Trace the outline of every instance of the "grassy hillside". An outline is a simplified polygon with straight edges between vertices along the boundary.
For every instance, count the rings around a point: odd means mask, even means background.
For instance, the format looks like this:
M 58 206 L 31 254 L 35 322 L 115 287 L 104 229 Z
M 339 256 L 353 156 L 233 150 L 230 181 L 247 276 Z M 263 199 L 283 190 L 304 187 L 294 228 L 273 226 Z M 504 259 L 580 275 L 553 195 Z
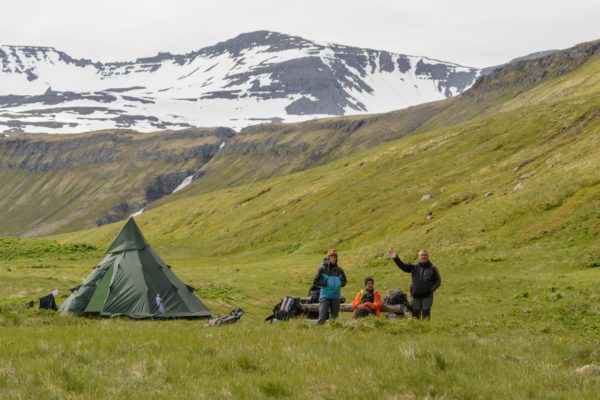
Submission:
M 472 89 L 459 97 L 386 114 L 325 119 L 296 124 L 264 125 L 247 128 L 238 135 L 227 129 L 194 129 L 177 132 L 161 132 L 146 134 L 131 132 L 102 132 L 66 136 L 28 135 L 16 138 L 0 138 L 0 182 L 6 194 L 0 200 L 0 233 L 35 236 L 79 230 L 125 217 L 164 196 L 150 208 L 181 198 L 285 175 L 328 163 L 359 151 L 412 134 L 423 133 L 497 113 L 548 102 L 596 93 L 598 88 L 600 41 L 583 44 L 539 58 L 509 64 L 480 79 Z M 166 196 L 187 176 L 195 174 L 195 184 L 174 196 Z M 219 150 L 221 142 L 228 142 L 224 149 Z
M 428 242 L 444 251 L 466 249 L 472 246 L 488 247 L 498 239 L 512 247 L 527 241 L 549 240 L 557 232 L 575 234 L 585 228 L 593 237 L 597 230 L 598 173 L 600 160 L 597 154 L 600 95 L 590 95 L 554 103 L 525 107 L 391 142 L 307 171 L 244 186 L 227 189 L 172 202 L 142 215 L 140 221 L 148 236 L 156 242 L 189 243 L 207 256 L 244 253 L 283 254 L 292 243 L 295 251 L 312 254 L 331 246 L 352 249 L 377 246 L 400 239 L 418 243 L 426 237 Z M 101 244 L 107 243 L 121 225 L 112 225 L 103 229 L 76 233 L 73 237 Z M 434 197 L 429 201 L 419 201 L 426 193 Z M 515 171 L 521 162 L 526 160 L 527 164 Z M 433 219 L 426 220 L 427 213 L 432 213 Z
M 231 135 L 232 131 L 221 129 L 191 129 L 186 131 L 143 134 L 129 131 L 107 131 L 76 135 L 27 135 L 18 137 L 0 138 L 0 185 L 2 189 L 0 200 L 0 234 L 39 235 L 93 227 L 100 221 L 110 222 L 127 216 L 141 208 L 164 189 L 169 193 L 187 176 L 195 171 L 218 151 L 219 145 Z
M 47 241 L 17 241 L 0 248 L 0 350 L 4 356 L 0 372 L 0 397 L 13 398 L 237 398 L 518 399 L 595 399 L 600 388 L 600 155 L 600 92 L 598 82 L 600 61 L 594 58 L 522 90 L 508 84 L 481 115 L 444 126 L 438 119 L 408 136 L 353 153 L 308 170 L 200 194 L 193 188 L 136 218 L 148 241 L 182 280 L 190 285 L 215 314 L 224 314 L 239 305 L 247 312 L 239 324 L 217 329 L 204 328 L 198 321 L 168 321 L 90 320 L 23 309 L 23 302 L 59 288 L 60 300 L 89 273 L 123 223 L 57 236 Z M 284 295 L 305 295 L 325 250 L 335 246 L 350 282 L 342 293 L 348 298 L 361 288 L 364 276 L 372 275 L 381 293 L 399 287 L 408 290 L 410 277 L 399 270 L 384 255 L 389 247 L 397 249 L 403 258 L 414 262 L 418 250 L 426 247 L 442 275 L 442 285 L 435 298 L 431 321 L 369 319 L 357 322 L 344 315 L 337 321 L 318 327 L 304 320 L 266 326 L 262 321 Z
M 327 163 L 358 151 L 411 134 L 426 132 L 501 112 L 534 105 L 598 92 L 600 71 L 600 40 L 583 44 L 533 60 L 525 60 L 503 66 L 478 81 L 473 88 L 458 97 L 385 114 L 324 119 L 295 124 L 256 126 L 247 128 L 229 142 L 226 148 L 202 167 L 204 175 L 185 191 L 162 199 L 157 205 L 179 198 L 284 175 Z

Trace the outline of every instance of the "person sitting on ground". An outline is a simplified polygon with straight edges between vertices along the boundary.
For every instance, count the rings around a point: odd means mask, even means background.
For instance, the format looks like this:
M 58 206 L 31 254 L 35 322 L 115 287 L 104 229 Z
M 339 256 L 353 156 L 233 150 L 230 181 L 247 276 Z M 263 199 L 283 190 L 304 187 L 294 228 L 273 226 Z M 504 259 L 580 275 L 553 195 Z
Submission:
M 345 286 L 347 282 L 345 274 L 342 268 L 337 264 L 338 260 L 337 250 L 331 249 L 327 253 L 327 258 L 323 260 L 323 264 L 314 278 L 313 285 L 321 288 L 319 299 L 319 315 L 317 323 L 322 325 L 328 318 L 335 319 L 339 316 L 341 300 L 341 287 Z
M 441 286 L 441 277 L 437 267 L 433 265 L 429 259 L 428 251 L 424 250 L 418 251 L 419 263 L 415 264 L 407 264 L 402 261 L 394 250 L 390 249 L 388 255 L 403 272 L 411 273 L 411 285 L 410 289 L 412 300 L 412 313 L 414 318 L 418 319 L 422 318 L 430 319 L 431 310 L 433 302 L 433 293 Z
M 381 316 L 381 312 L 380 310 L 382 303 L 382 299 L 378 291 L 374 290 L 374 279 L 368 276 L 365 280 L 365 289 L 359 291 L 356 295 L 352 303 L 352 304 L 354 310 L 353 319 L 358 319 L 372 315 Z

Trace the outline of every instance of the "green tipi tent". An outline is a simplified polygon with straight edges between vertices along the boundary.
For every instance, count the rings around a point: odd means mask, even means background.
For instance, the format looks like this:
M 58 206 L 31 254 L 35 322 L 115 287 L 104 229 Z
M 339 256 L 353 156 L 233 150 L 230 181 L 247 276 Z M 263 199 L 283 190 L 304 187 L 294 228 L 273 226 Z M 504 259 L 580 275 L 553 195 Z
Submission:
M 130 218 L 108 249 L 105 257 L 89 276 L 60 307 L 61 311 L 83 315 L 118 316 L 122 315 L 134 318 L 210 318 L 210 312 L 194 294 L 192 288 L 183 284 L 153 250 L 144 238 L 133 218 Z

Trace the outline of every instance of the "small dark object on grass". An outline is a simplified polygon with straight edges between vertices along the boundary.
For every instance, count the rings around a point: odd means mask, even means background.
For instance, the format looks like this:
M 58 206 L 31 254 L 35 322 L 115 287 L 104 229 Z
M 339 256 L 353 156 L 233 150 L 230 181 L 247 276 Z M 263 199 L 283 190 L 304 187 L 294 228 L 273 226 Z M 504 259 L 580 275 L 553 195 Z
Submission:
M 395 289 L 390 291 L 384 298 L 384 304 L 389 305 L 403 305 L 407 311 L 412 311 L 412 309 L 406 293 L 399 289 Z
M 281 320 L 286 321 L 290 319 L 298 316 L 302 314 L 302 310 L 300 300 L 301 299 L 297 297 L 287 296 L 273 308 L 273 314 L 265 319 L 265 322 L 269 322 L 272 323 Z
M 49 309 L 55 311 L 59 310 L 56 304 L 53 292 L 39 299 L 39 308 L 42 309 Z
M 240 308 L 237 308 L 229 313 L 229 315 L 216 318 L 209 320 L 206 326 L 210 327 L 214 327 L 234 323 L 238 321 L 244 315 L 244 311 Z
M 315 285 L 311 286 L 308 292 L 309 302 L 310 303 L 317 303 L 319 302 L 320 292 L 320 287 L 314 286 Z

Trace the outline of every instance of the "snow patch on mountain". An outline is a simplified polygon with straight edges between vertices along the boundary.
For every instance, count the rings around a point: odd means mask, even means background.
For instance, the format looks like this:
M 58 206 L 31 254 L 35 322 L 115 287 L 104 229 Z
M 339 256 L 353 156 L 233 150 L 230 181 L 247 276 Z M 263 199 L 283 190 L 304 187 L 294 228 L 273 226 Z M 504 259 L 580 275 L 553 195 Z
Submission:
M 130 128 L 142 131 L 185 128 L 195 126 L 224 126 L 239 129 L 252 124 L 274 122 L 294 122 L 335 115 L 385 112 L 458 95 L 471 86 L 479 74 L 479 70 L 427 58 L 318 42 L 273 32 L 260 31 L 240 35 L 233 39 L 184 55 L 164 53 L 130 62 L 101 63 L 83 59 L 75 59 L 64 53 L 48 47 L 0 46 L 0 132 L 34 132 L 69 133 L 111 128 Z

